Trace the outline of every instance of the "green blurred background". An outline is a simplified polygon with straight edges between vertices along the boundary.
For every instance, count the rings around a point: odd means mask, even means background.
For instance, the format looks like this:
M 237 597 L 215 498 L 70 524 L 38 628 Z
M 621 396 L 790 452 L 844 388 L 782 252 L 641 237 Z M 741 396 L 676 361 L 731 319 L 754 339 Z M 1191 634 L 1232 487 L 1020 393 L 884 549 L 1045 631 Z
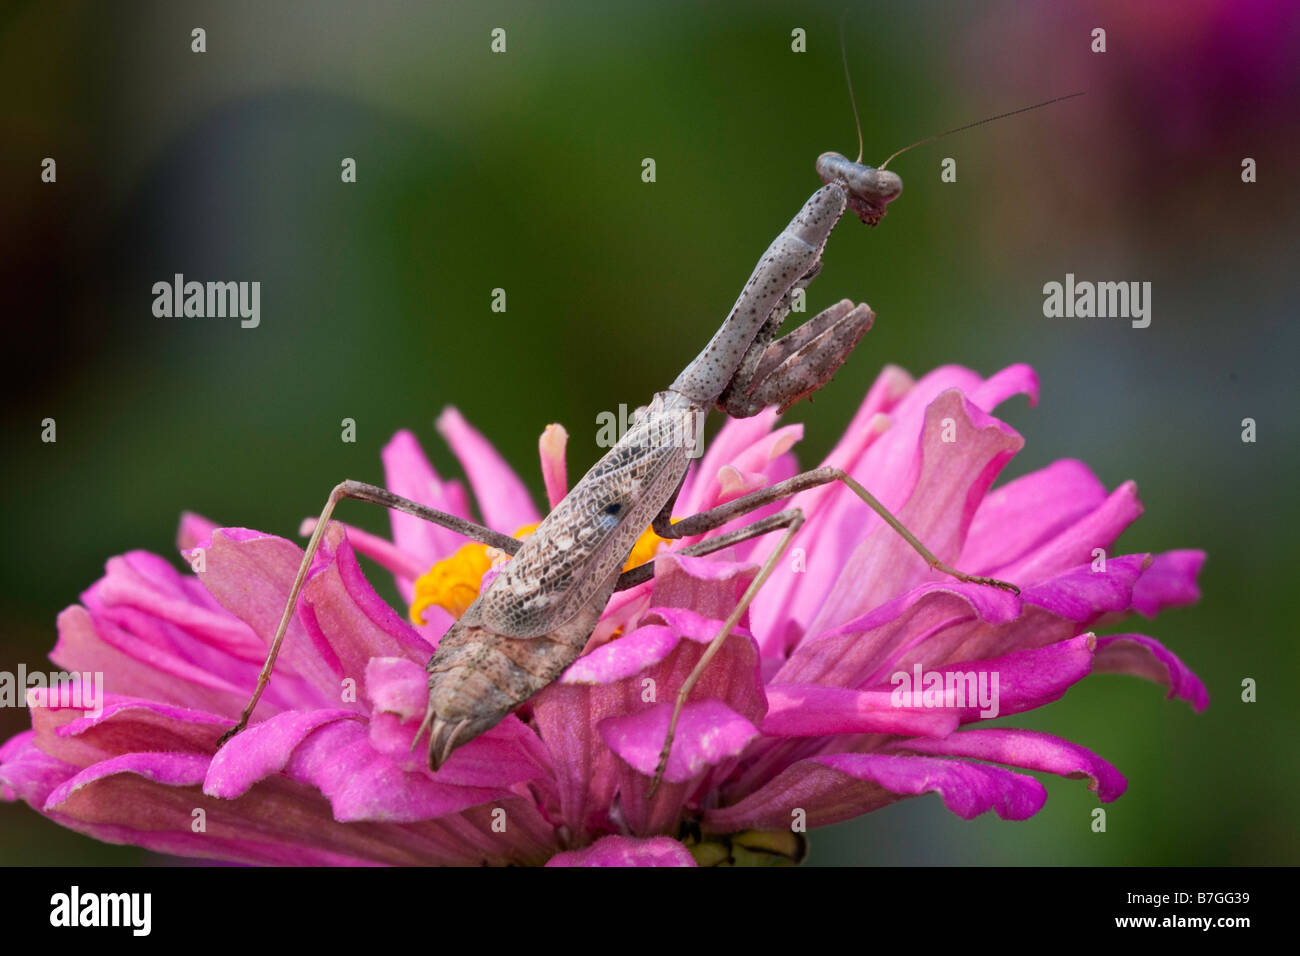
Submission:
M 760 253 L 818 183 L 811 164 L 822 150 L 857 151 L 836 33 L 843 4 L 270 3 L 8 3 L 0 14 L 5 402 L 0 669 L 45 667 L 57 613 L 99 576 L 108 556 L 139 548 L 172 555 L 177 518 L 187 508 L 219 521 L 292 536 L 338 479 L 382 480 L 378 451 L 397 428 L 415 429 L 444 475 L 458 472 L 431 425 L 442 407 L 455 403 L 541 494 L 535 440 L 549 421 L 567 424 L 571 476 L 595 460 L 595 416 L 663 388 L 717 327 Z M 1202 603 L 1134 626 L 1163 640 L 1206 680 L 1213 703 L 1201 716 L 1136 679 L 1100 675 L 1019 722 L 1093 747 L 1129 777 L 1103 836 L 1089 831 L 1092 796 L 1081 782 L 1048 778 L 1049 803 L 1031 822 L 960 821 L 929 796 L 812 835 L 813 863 L 1281 864 L 1298 862 L 1295 562 L 1297 211 L 1300 22 L 1292 2 L 1177 2 L 852 4 L 846 36 L 870 162 L 932 132 L 1082 88 L 1088 96 L 919 148 L 892 164 L 908 187 L 875 231 L 846 220 L 830 243 L 810 311 L 847 296 L 872 303 L 878 323 L 831 386 L 786 417 L 808 424 L 799 459 L 811 465 L 828 449 L 883 363 L 920 372 L 950 361 L 988 372 L 1024 360 L 1042 377 L 1041 405 L 1012 401 L 1002 413 L 1028 440 L 1006 478 L 1066 456 L 1087 460 L 1109 487 L 1135 478 L 1148 512 L 1120 541 L 1126 551 L 1207 548 Z M 137 848 L 105 846 L 52 825 L 23 805 L 0 805 L 0 863 L 163 863 Z M 199 280 L 261 280 L 261 325 L 153 317 L 151 285 L 178 272 Z M 1042 285 L 1070 272 L 1082 279 L 1151 281 L 1153 324 L 1042 317 Z M 384 515 L 354 504 L 344 519 L 382 531 Z M 26 728 L 26 711 L 0 709 L 0 737 Z M 57 158 L 58 184 L 38 181 L 44 156 Z M 340 183 L 341 158 L 357 159 L 358 183 Z M 489 52 L 491 28 L 507 29 L 507 53 Z M 1259 681 L 1259 703 L 1241 703 L 1240 682 Z M 942 158 L 957 159 L 957 183 L 939 182 Z M 1107 53 L 1090 53 L 1092 28 L 1107 29 Z M 1258 420 L 1258 443 L 1242 444 L 1242 418 Z M 356 444 L 339 441 L 342 418 L 358 421 Z M 1240 182 L 1245 156 L 1258 160 L 1258 183 Z M 57 444 L 39 441 L 44 417 L 57 419 Z M 191 53 L 191 28 L 207 30 L 207 53 Z M 489 311 L 493 287 L 509 294 L 504 315 Z M 642 158 L 657 160 L 657 183 L 640 181 Z M 808 52 L 791 52 L 791 29 L 806 29 Z

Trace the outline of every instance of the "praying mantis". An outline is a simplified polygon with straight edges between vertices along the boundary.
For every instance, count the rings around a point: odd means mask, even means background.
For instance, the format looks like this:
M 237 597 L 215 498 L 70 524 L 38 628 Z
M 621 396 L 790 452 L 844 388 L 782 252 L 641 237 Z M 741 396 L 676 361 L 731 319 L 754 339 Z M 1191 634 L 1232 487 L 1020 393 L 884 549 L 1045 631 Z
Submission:
M 840 300 L 782 338 L 775 338 L 796 297 L 820 273 L 823 248 L 847 208 L 873 227 L 902 192 L 902 178 L 883 167 L 901 151 L 876 168 L 861 163 L 861 149 L 855 161 L 830 151 L 819 156 L 815 167 L 823 183 L 765 251 L 719 330 L 673 382 L 640 410 L 625 435 L 584 475 L 526 539 L 520 540 L 365 483 L 347 480 L 332 489 L 309 540 L 252 697 L 219 747 L 246 727 L 270 677 L 310 567 L 337 504 L 345 498 L 371 502 L 421 518 L 507 553 L 511 559 L 442 637 L 428 664 L 429 705 L 411 747 L 427 732 L 429 767 L 435 772 L 455 751 L 491 728 L 557 678 L 582 652 L 612 594 L 650 580 L 655 559 L 624 572 L 632 548 L 647 526 L 669 541 L 706 534 L 762 507 L 830 482 L 842 482 L 935 569 L 960 581 L 1018 592 L 1015 584 L 959 571 L 940 560 L 852 476 L 833 466 L 814 469 L 677 521 L 670 516 L 692 457 L 681 436 L 696 434 L 698 424 L 713 406 L 735 418 L 750 417 L 773 405 L 782 411 L 827 384 L 871 326 L 875 316 L 867 305 Z M 730 532 L 670 552 L 677 555 L 702 556 L 777 530 L 783 534 L 678 691 L 649 794 L 652 798 L 666 770 L 679 718 L 692 690 L 779 562 L 805 520 L 801 509 L 793 506 Z M 943 133 L 939 136 L 1014 114 L 1006 113 Z M 1060 97 L 1012 113 L 1033 109 L 1070 97 Z

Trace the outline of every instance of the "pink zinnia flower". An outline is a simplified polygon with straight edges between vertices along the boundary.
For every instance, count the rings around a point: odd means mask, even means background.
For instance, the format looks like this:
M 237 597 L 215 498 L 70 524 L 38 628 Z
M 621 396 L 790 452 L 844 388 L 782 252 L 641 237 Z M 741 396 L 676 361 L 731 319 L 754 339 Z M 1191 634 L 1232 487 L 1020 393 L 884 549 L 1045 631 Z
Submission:
M 1079 745 L 1043 733 L 978 725 L 1051 702 L 1094 670 L 1126 672 L 1160 682 L 1200 711 L 1209 701 L 1200 681 L 1157 641 L 1137 633 L 1096 636 L 1093 629 L 1196 600 L 1201 551 L 1109 556 L 1104 551 L 1142 511 L 1132 482 L 1109 493 L 1081 462 L 1063 461 L 988 491 L 1023 439 L 988 412 L 1014 393 L 1037 394 L 1032 370 L 1016 365 L 985 380 L 963 367 L 943 367 L 915 383 L 901 369 L 885 369 L 827 461 L 855 475 L 938 554 L 964 570 L 1016 582 L 1020 596 L 939 576 L 849 491 L 835 484 L 796 496 L 809 518 L 786 557 L 701 681 L 684 711 L 663 787 L 646 799 L 675 693 L 773 545 L 770 537 L 709 558 L 662 557 L 651 582 L 614 596 L 586 653 L 556 682 L 432 773 L 411 743 L 426 706 L 426 662 L 452 615 L 431 605 L 416 628 L 376 596 L 359 569 L 354 548 L 391 570 L 408 602 L 425 570 L 458 554 L 466 542 L 449 531 L 394 513 L 392 543 L 336 524 L 327 532 L 256 722 L 218 753 L 215 744 L 247 700 L 302 552 L 286 539 L 184 517 L 179 546 L 200 570 L 182 573 L 160 557 L 134 551 L 109 561 L 106 575 L 61 615 L 53 661 L 66 671 L 104 673 L 108 699 L 97 717 L 50 700 L 32 707 L 33 728 L 0 747 L 0 792 L 83 834 L 179 855 L 273 864 L 408 863 L 694 864 L 796 847 L 781 835 L 842 820 L 930 791 L 964 819 L 992 810 L 1007 820 L 1031 817 L 1047 796 L 1029 770 L 1085 778 L 1103 803 L 1121 795 L 1126 781 L 1112 765 Z M 772 411 L 727 423 L 683 487 L 676 514 L 692 514 L 794 474 L 799 425 L 779 426 Z M 456 411 L 446 412 L 439 427 L 463 464 L 485 523 L 509 534 L 540 519 L 521 481 Z M 402 432 L 383 451 L 389 489 L 468 518 L 469 498 L 459 483 L 439 479 L 410 434 Z M 562 432 L 549 430 L 542 443 L 543 473 L 552 504 L 565 490 Z M 974 692 L 995 679 L 993 707 Z M 965 700 L 933 690 L 971 689 Z

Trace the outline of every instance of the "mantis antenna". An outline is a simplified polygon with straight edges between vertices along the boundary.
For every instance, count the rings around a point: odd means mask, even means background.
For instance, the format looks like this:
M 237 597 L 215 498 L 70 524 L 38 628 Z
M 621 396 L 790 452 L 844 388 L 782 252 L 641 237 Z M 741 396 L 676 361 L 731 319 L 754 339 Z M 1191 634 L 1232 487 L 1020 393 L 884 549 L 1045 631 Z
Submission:
M 1085 91 L 1078 91 L 1014 110 L 992 116 L 927 137 L 902 148 L 891 155 L 877 167 L 878 171 L 886 169 L 888 163 L 903 153 L 914 148 L 958 132 L 966 130 L 998 120 L 1051 105 L 1083 95 Z M 861 163 L 864 150 L 862 129 L 847 57 L 845 37 L 845 27 L 851 8 L 846 7 L 840 21 L 839 36 L 843 66 L 858 137 L 859 149 L 855 164 Z
M 1035 104 L 992 116 L 945 131 L 925 138 L 900 149 L 891 155 L 876 168 L 883 171 L 889 162 L 903 153 L 916 147 L 939 139 L 954 133 L 966 130 L 1001 119 L 1047 106 L 1083 95 L 1085 91 L 1080 91 L 1051 99 Z M 859 138 L 861 151 L 861 131 L 859 125 Z
M 857 130 L 859 149 L 855 163 L 861 163 L 863 152 L 863 135 L 847 58 L 845 39 L 845 25 L 851 8 L 846 7 L 840 22 L 840 41 L 842 60 L 853 113 Z

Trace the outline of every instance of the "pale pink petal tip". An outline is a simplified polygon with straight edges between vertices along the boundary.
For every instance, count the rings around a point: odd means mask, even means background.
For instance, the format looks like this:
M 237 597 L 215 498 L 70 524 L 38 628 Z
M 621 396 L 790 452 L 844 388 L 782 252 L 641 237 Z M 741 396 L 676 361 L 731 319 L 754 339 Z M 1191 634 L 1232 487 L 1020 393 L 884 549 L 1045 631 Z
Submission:
M 552 509 L 564 498 L 568 491 L 565 455 L 568 437 L 566 429 L 561 424 L 549 424 L 539 438 L 539 453 L 543 478 L 549 504 Z

